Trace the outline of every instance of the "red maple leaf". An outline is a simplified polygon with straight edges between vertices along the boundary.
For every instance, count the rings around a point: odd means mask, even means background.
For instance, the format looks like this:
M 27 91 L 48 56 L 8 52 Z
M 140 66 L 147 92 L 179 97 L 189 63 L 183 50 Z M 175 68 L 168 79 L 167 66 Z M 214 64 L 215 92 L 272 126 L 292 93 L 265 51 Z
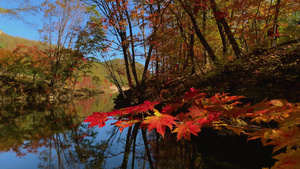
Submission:
M 122 132 L 124 128 L 132 126 L 137 123 L 141 121 L 140 119 L 136 119 L 132 120 L 119 120 L 116 122 L 111 124 L 116 126 L 119 127 L 120 127 L 120 132 Z
M 154 110 L 155 114 L 154 116 L 150 116 L 146 117 L 142 124 L 148 124 L 148 131 L 150 132 L 154 129 L 156 129 L 158 133 L 159 133 L 164 137 L 166 126 L 170 128 L 171 130 L 173 129 L 173 125 L 177 125 L 177 123 L 173 120 L 176 120 L 176 118 L 172 116 L 164 114 L 159 113 L 155 108 Z
M 161 102 L 159 101 L 152 102 L 148 101 L 145 101 L 144 103 L 137 106 L 136 105 L 136 110 L 138 113 L 143 112 L 145 112 L 149 110 L 153 110 L 155 105 L 159 104 Z
M 195 124 L 194 122 L 190 121 L 187 122 L 182 124 L 181 124 L 178 126 L 177 127 L 173 132 L 173 133 L 177 133 L 177 140 L 179 140 L 183 137 L 188 140 L 190 140 L 190 135 L 191 133 L 195 135 L 196 135 L 201 131 L 200 126 L 196 125 Z
M 170 104 L 169 104 L 164 107 L 161 111 L 161 112 L 166 114 L 170 114 L 174 111 L 178 109 L 180 106 L 180 104 L 174 103 Z
M 196 119 L 196 122 L 201 126 L 202 126 L 206 124 L 210 124 L 214 121 L 218 121 L 219 119 L 219 117 L 221 113 L 211 113 L 206 116 L 202 118 Z
M 94 112 L 93 115 L 87 116 L 87 118 L 83 121 L 86 122 L 90 122 L 89 126 L 87 127 L 89 128 L 99 125 L 99 129 L 100 127 L 104 127 L 105 126 L 105 122 L 108 120 L 107 117 L 107 113 L 101 112 Z
M 191 101 L 193 99 L 198 99 L 203 98 L 207 95 L 204 93 L 198 93 L 200 92 L 199 88 L 197 91 L 195 88 L 190 88 L 189 92 L 186 93 L 183 99 L 183 101 Z
M 108 116 L 116 116 L 121 115 L 122 112 L 119 110 L 113 110 L 112 112 L 108 112 L 107 115 Z
M 121 110 L 121 114 L 119 115 L 126 115 L 130 114 L 133 115 L 134 113 L 138 113 L 147 112 L 149 110 L 153 110 L 155 105 L 159 104 L 161 102 L 159 101 L 154 102 L 146 101 L 145 102 L 139 105 L 135 106 L 128 107 Z

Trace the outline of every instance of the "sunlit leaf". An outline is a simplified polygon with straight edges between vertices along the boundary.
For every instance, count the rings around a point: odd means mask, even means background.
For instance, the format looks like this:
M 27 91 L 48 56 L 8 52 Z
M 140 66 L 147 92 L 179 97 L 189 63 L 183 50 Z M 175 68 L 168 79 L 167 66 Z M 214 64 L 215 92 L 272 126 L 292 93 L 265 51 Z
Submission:
M 150 132 L 154 129 L 156 129 L 158 133 L 159 133 L 164 137 L 166 126 L 170 128 L 171 130 L 173 129 L 173 125 L 174 125 L 178 124 L 173 120 L 176 120 L 176 118 L 170 115 L 162 114 L 155 109 L 154 110 L 154 116 L 150 116 L 146 117 L 142 124 L 147 124 L 148 130 Z
M 195 123 L 191 121 L 187 121 L 189 122 L 183 123 L 181 124 L 176 127 L 173 131 L 173 133 L 177 133 L 177 140 L 179 140 L 183 137 L 188 140 L 190 140 L 190 135 L 191 133 L 195 135 L 196 137 L 201 130 L 199 126 L 200 125 L 195 125 Z

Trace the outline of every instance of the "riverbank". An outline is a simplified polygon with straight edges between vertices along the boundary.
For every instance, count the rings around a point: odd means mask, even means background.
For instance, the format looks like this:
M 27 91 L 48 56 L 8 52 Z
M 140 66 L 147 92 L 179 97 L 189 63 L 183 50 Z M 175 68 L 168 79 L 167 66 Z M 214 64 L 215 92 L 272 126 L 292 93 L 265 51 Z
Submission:
M 90 88 L 80 88 L 74 89 L 69 87 L 57 88 L 51 91 L 50 88 L 46 83 L 38 82 L 32 82 L 27 80 L 19 79 L 10 79 L 4 76 L 0 76 L 0 102 L 23 102 L 21 103 L 30 102 L 66 102 L 75 98 L 78 99 L 82 99 L 94 96 L 98 94 L 104 93 L 104 91 L 98 89 Z

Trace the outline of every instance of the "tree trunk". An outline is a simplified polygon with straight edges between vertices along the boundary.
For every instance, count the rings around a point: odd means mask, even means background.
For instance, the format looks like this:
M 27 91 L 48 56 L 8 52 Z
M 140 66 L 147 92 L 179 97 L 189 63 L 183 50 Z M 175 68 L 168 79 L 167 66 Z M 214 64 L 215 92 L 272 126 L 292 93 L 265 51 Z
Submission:
M 203 35 L 205 39 L 206 33 L 205 35 L 206 29 L 206 25 L 207 13 L 206 9 L 203 9 L 202 18 L 203 16 L 202 25 Z M 203 51 L 203 60 L 205 64 L 205 62 L 207 53 L 204 49 Z M 206 0 L 204 0 L 203 3 L 206 7 L 207 5 L 207 4 Z
M 153 44 L 150 44 L 149 51 L 148 49 L 147 57 L 146 59 L 144 68 L 142 77 L 141 86 L 142 90 L 144 90 L 146 86 L 145 81 L 146 83 L 146 77 L 150 61 L 150 60 L 152 53 L 153 48 Z
M 197 36 L 204 47 L 208 53 L 212 61 L 215 62 L 217 58 L 216 57 L 212 49 L 204 37 L 199 28 L 197 24 L 196 20 L 194 16 L 191 12 L 186 6 L 187 5 L 183 4 L 182 0 L 179 0 L 180 4 L 181 4 L 185 11 L 189 16 L 194 27 L 194 29 L 196 33 Z
M 190 73 L 194 74 L 195 72 L 195 64 L 194 60 L 195 61 L 194 46 L 194 38 L 195 36 L 192 32 L 189 37 L 190 37 L 188 47 L 189 51 L 188 49 L 188 57 L 190 57 L 190 61 L 192 65 L 192 72 Z
M 127 46 L 126 46 L 122 44 L 122 47 L 124 59 L 126 71 L 126 73 L 127 78 L 130 88 L 134 87 L 133 86 L 132 80 L 131 78 L 129 64 L 129 60 L 127 50 L 128 49 Z M 122 40 L 123 43 L 125 40 Z
M 224 56 L 227 52 L 227 46 L 226 39 L 223 29 L 221 22 L 217 19 L 216 20 L 217 26 L 219 31 L 222 42 L 223 48 L 223 54 Z
M 127 10 L 125 10 L 125 12 L 128 22 L 130 35 L 131 51 L 131 55 L 132 57 L 130 63 L 131 61 L 131 68 L 133 76 L 135 80 L 136 85 L 139 90 L 140 86 L 137 75 L 135 63 L 135 57 L 134 44 L 133 35 L 131 21 L 130 17 Z
M 278 27 L 278 19 L 280 7 L 281 0 L 277 0 L 276 5 L 276 9 L 274 18 L 273 31 L 273 37 L 271 37 L 271 44 L 273 44 L 273 42 L 276 46 L 276 40 L 278 36 L 277 37 Z
M 235 54 L 237 58 L 240 58 L 241 56 L 241 51 L 238 44 L 235 39 L 232 32 L 230 27 L 229 26 L 227 22 L 222 14 L 223 14 L 217 7 L 216 2 L 214 0 L 210 0 L 210 3 L 215 17 L 216 21 L 221 23 L 222 24 L 226 34 L 231 44 Z M 218 20 L 220 21 L 217 21 Z

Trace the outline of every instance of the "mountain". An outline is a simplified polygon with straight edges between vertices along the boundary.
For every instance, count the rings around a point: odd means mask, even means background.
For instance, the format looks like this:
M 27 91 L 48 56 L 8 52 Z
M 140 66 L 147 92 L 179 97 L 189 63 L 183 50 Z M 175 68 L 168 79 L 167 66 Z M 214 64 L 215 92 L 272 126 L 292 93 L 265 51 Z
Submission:
M 112 71 L 118 80 L 121 85 L 127 85 L 127 80 L 125 64 L 124 60 L 122 59 L 116 58 L 118 59 L 115 59 L 108 61 L 110 66 L 106 66 L 108 65 L 104 62 L 95 62 L 91 68 L 89 68 L 90 72 L 91 73 L 88 73 L 89 76 L 93 76 L 97 77 L 100 81 L 99 85 L 105 85 L 106 81 L 109 81 L 109 83 L 113 83 L 113 79 L 110 76 L 107 69 L 104 67 L 108 67 L 113 66 L 114 68 L 114 70 Z M 144 66 L 140 63 L 136 63 L 137 74 L 139 79 L 141 79 Z M 133 77 L 133 75 L 130 76 Z
M 22 44 L 28 46 L 40 46 L 40 47 L 44 46 L 40 41 L 30 40 L 23 38 L 11 36 L 7 34 L 0 30 L 0 48 L 11 49 L 13 49 L 18 45 Z
M 0 48 L 10 49 L 10 50 L 14 49 L 17 45 L 21 44 L 27 46 L 35 46 L 35 45 L 41 48 L 43 48 L 45 45 L 39 41 L 30 40 L 23 38 L 11 36 L 6 34 L 2 31 L 0 29 Z M 99 80 L 98 85 L 108 85 L 113 82 L 106 70 L 104 62 L 94 62 L 92 66 L 86 70 L 82 70 L 85 72 L 90 72 L 86 74 L 92 77 L 95 77 Z M 127 84 L 127 80 L 125 70 L 125 64 L 123 59 L 114 59 L 109 61 L 110 65 L 113 65 L 115 70 L 113 71 L 114 73 L 117 77 L 121 84 Z M 142 72 L 144 67 L 141 63 L 136 63 L 137 73 L 140 79 L 141 75 L 142 77 Z M 81 78 L 80 77 L 79 81 L 83 79 Z M 108 81 L 108 84 L 104 84 L 107 83 Z

